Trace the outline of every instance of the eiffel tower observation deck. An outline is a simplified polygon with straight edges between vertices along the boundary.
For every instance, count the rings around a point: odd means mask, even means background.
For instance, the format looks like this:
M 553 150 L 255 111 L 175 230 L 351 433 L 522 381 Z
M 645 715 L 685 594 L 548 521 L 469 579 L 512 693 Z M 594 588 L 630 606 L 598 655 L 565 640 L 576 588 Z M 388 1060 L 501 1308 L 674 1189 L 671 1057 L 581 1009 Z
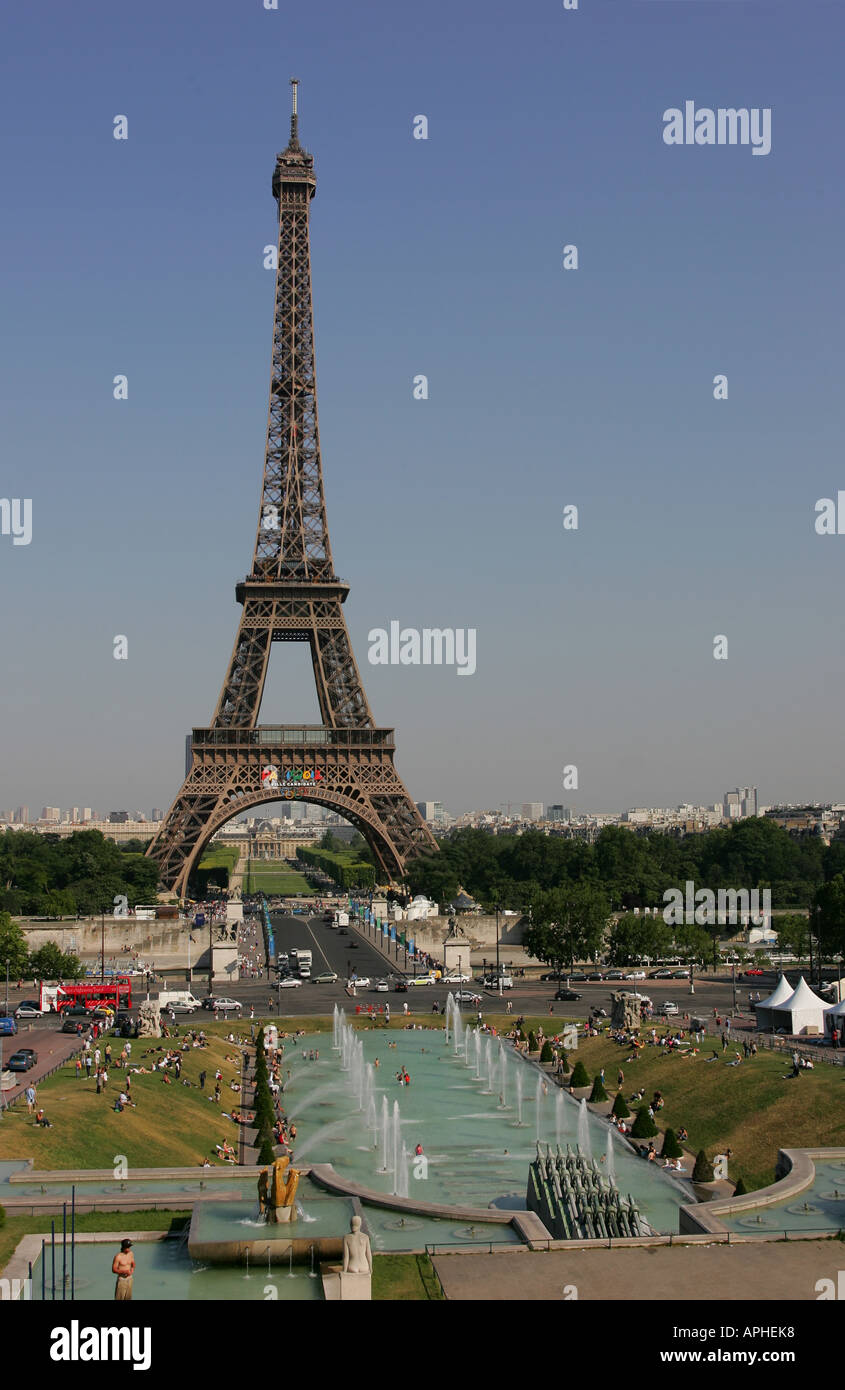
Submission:
M 335 574 L 327 523 L 318 426 L 309 228 L 311 202 L 316 189 L 313 158 L 299 140 L 296 79 L 292 79 L 293 99 L 290 140 L 276 160 L 271 187 L 278 209 L 278 236 L 271 371 L 266 447 L 257 532 L 250 572 L 235 588 L 242 611 L 230 661 L 211 724 L 192 730 L 190 770 L 148 853 L 159 861 L 162 886 L 185 896 L 191 874 L 209 838 L 232 817 L 272 799 L 314 801 L 340 814 L 362 831 L 386 880 L 401 881 L 407 859 L 437 846 L 394 766 L 394 731 L 375 727 L 342 612 L 350 587 Z M 273 642 L 309 643 L 322 724 L 308 726 L 286 718 L 265 726 L 258 721 Z

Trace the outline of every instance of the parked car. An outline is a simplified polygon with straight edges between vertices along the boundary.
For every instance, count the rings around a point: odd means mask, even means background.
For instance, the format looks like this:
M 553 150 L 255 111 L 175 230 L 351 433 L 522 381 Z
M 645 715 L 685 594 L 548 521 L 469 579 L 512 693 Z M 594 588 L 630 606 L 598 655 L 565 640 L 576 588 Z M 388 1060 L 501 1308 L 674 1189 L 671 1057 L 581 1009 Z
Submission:
M 456 984 L 471 983 L 471 975 L 467 973 L 452 972 L 442 977 L 442 983 L 449 984 L 458 983 Z
M 666 968 L 662 968 L 650 972 L 649 977 L 651 979 L 669 979 L 673 978 L 673 973 L 671 969 Z
M 677 1004 L 671 1001 L 664 1001 L 662 1008 L 662 1012 L 666 1017 L 679 1015 L 679 1008 Z
M 575 1002 L 581 1000 L 581 995 L 577 992 L 570 989 L 561 989 L 555 992 L 554 998 L 556 1001 L 571 1002 Z
M 299 977 L 288 974 L 288 975 L 281 977 L 278 983 L 278 988 L 289 988 L 300 987 L 304 981 Z
M 226 997 L 216 998 L 212 996 L 208 996 L 202 1002 L 202 1007 L 207 1010 L 223 1012 L 240 1012 L 242 1008 L 241 1003 L 233 999 Z
M 620 981 L 625 978 L 624 973 L 620 970 L 613 970 L 608 972 L 604 978 L 608 981 Z
M 12 1071 L 27 1071 L 38 1062 L 38 1053 L 31 1049 L 21 1049 L 13 1054 L 9 1059 L 7 1065 L 8 1069 Z
M 332 971 L 326 971 L 316 976 L 312 977 L 312 982 L 322 984 L 332 984 L 336 982 L 338 978 L 337 974 Z
M 565 978 L 571 981 L 582 982 L 586 982 L 587 976 L 585 972 L 579 971 L 573 972 L 564 972 Z
M 65 1016 L 60 1031 L 64 1034 L 76 1034 L 83 1035 L 88 1032 L 92 1025 L 92 1020 L 88 1018 Z
M 476 1005 L 482 1003 L 482 996 L 470 990 L 457 990 L 454 996 L 455 1000 L 459 1003 L 466 1003 Z
M 14 1017 L 18 1019 L 25 1018 L 39 1018 L 43 1016 L 44 1011 L 36 1001 L 24 1000 L 17 1007 L 14 1011 Z
M 682 970 L 674 971 L 672 975 L 672 979 L 679 980 L 687 980 L 689 977 L 689 971 L 687 968 Z
M 196 1005 L 182 1000 L 176 1000 L 174 999 L 166 1003 L 163 1007 L 164 1011 L 168 1012 L 172 1015 L 181 1014 L 191 1014 L 196 1010 Z
M 644 980 L 646 977 L 646 972 L 643 970 L 634 970 L 626 973 L 625 979 L 635 981 Z
M 564 972 L 551 971 L 541 974 L 539 978 L 541 982 L 548 982 L 557 981 L 559 974 L 563 974 Z
M 407 979 L 401 978 L 395 981 L 394 988 L 394 992 L 407 992 L 408 986 Z
M 604 978 L 603 974 L 599 972 L 588 974 L 588 982 L 602 982 Z
M 18 1027 L 15 1018 L 11 1015 L 0 1015 L 0 1035 L 15 1035 L 18 1031 Z
M 750 968 L 743 972 L 744 977 L 761 977 L 765 972 L 759 968 Z

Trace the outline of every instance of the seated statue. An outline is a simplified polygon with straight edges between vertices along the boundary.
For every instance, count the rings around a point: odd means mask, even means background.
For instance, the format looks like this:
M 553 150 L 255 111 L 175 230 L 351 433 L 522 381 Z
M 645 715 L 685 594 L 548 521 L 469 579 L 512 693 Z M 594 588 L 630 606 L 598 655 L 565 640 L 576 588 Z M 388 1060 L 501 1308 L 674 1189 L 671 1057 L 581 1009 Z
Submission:
M 361 1232 L 362 1220 L 359 1215 L 354 1215 L 351 1220 L 350 1227 L 350 1233 L 344 1237 L 343 1246 L 343 1273 L 372 1275 L 372 1257 L 369 1237 Z

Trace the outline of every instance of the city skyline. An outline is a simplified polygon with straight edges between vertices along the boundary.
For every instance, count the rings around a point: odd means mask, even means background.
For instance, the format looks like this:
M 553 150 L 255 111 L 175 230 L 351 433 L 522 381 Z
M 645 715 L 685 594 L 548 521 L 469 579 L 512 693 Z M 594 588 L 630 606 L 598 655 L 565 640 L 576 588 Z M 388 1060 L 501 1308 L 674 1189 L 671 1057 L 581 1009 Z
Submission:
M 454 815 L 510 797 L 597 807 L 681 805 L 691 786 L 714 803 L 738 773 L 790 803 L 836 800 L 837 701 L 845 664 L 837 643 L 838 537 L 817 528 L 818 499 L 838 498 L 840 340 L 828 293 L 843 228 L 843 192 L 826 177 L 835 155 L 837 56 L 818 13 L 778 11 L 761 33 L 751 7 L 710 14 L 691 6 L 517 16 L 502 3 L 457 15 L 435 2 L 424 31 L 385 5 L 373 5 L 363 92 L 355 26 L 335 1 L 317 39 L 303 16 L 242 15 L 207 4 L 199 43 L 193 19 L 153 3 L 145 13 L 139 69 L 137 16 L 75 17 L 48 2 L 53 47 L 43 48 L 43 13 L 14 15 L 16 50 L 1 100 L 18 135 L 7 160 L 10 259 L 19 272 L 6 306 L 7 492 L 32 499 L 30 544 L 0 543 L 1 579 L 21 600 L 3 613 L 8 666 L 6 783 L 8 804 L 69 802 L 83 780 L 93 804 L 169 805 L 179 786 L 185 730 L 210 718 L 256 527 L 273 288 L 262 254 L 274 231 L 268 171 L 287 136 L 288 73 L 299 73 L 302 141 L 315 158 L 319 184 L 312 222 L 318 377 L 328 515 L 340 573 L 352 584 L 346 615 L 376 720 L 397 729 L 397 768 L 416 798 L 436 793 Z M 771 150 L 667 147 L 662 116 L 694 95 L 705 109 L 739 106 L 771 111 Z M 477 636 L 476 669 L 366 663 L 369 633 L 445 626 Z M 275 651 L 261 722 L 318 722 L 304 651 Z M 200 196 L 187 170 L 214 168 L 217 197 Z M 190 119 L 185 119 L 184 70 L 165 55 L 191 53 Z M 63 365 L 45 401 L 43 343 Z M 63 206 L 62 257 L 53 254 L 55 200 Z M 513 65 L 533 74 L 514 110 Z M 801 210 L 822 195 L 825 214 L 807 226 Z M 578 531 L 564 528 L 564 507 L 579 506 Z M 580 266 L 564 269 L 563 248 L 576 244 Z M 113 139 L 116 115 L 126 113 L 128 140 Z M 369 152 L 378 158 L 379 178 L 361 177 Z M 729 639 L 728 660 L 713 659 L 717 635 Z M 427 140 L 414 138 L 416 113 L 427 114 Z M 713 396 L 718 373 L 731 383 L 727 400 Z M 114 378 L 127 374 L 128 398 L 114 398 Z M 413 397 L 418 374 L 428 377 L 428 400 Z M 577 790 L 563 787 L 566 766 L 578 768 Z M 128 659 L 114 660 L 116 637 L 126 637 Z M 59 130 L 69 158 L 53 160 Z M 811 672 L 813 720 L 804 715 Z

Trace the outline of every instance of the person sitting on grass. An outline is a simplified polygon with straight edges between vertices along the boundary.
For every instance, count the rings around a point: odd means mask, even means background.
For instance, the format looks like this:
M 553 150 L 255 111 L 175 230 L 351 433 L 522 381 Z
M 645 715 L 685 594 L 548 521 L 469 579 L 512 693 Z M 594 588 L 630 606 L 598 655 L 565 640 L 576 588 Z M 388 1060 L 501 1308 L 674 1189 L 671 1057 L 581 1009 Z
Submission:
M 38 1109 L 36 1113 L 35 1122 L 36 1125 L 43 1128 L 52 1128 L 52 1124 L 46 1116 L 43 1109 Z

